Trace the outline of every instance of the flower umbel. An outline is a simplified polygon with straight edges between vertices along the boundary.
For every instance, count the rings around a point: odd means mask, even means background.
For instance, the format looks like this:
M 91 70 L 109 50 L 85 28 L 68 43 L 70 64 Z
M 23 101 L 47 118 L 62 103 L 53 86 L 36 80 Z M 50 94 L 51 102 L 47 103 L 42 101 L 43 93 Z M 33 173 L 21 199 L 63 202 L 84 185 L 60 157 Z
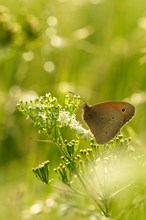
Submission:
M 37 167 L 32 169 L 38 179 L 39 179 L 46 184 L 50 183 L 49 182 L 49 166 L 50 162 L 48 161 L 46 161 L 44 162 Z
M 89 130 L 84 129 L 80 123 L 76 120 L 76 116 L 74 112 L 77 110 L 79 103 L 79 97 L 74 97 L 72 101 L 68 95 L 65 98 L 65 106 L 63 107 L 59 104 L 57 98 L 52 96 L 50 93 L 46 94 L 46 95 L 29 102 L 24 102 L 20 101 L 18 105 L 17 104 L 19 111 L 21 111 L 27 118 L 31 118 L 33 120 L 34 124 L 39 130 L 41 132 L 45 134 L 49 135 L 49 139 L 52 141 L 57 141 L 58 137 L 57 137 L 60 133 L 60 129 L 67 126 L 74 130 L 77 136 L 82 138 L 88 140 L 92 137 L 92 135 Z
M 60 151 L 61 153 L 61 161 L 57 168 L 53 169 L 58 176 L 60 180 L 70 191 L 70 192 L 85 196 L 92 199 L 97 206 L 99 219 L 105 218 L 110 220 L 111 214 L 109 203 L 111 199 L 117 194 L 131 186 L 130 177 L 135 178 L 131 175 L 132 165 L 135 174 L 135 168 L 132 161 L 136 161 L 132 155 L 134 152 L 133 148 L 129 146 L 130 139 L 123 138 L 123 136 L 119 136 L 113 140 L 104 145 L 99 145 L 94 142 L 94 138 L 88 129 L 87 131 L 77 120 L 75 113 L 80 103 L 80 99 L 78 95 L 71 98 L 68 94 L 65 98 L 65 101 L 63 106 L 59 104 L 57 98 L 48 93 L 46 95 L 29 102 L 25 102 L 19 101 L 18 108 L 27 118 L 31 118 L 35 126 L 38 130 L 46 135 L 48 142 L 54 142 Z M 49 166 L 50 162 L 46 161 L 37 167 L 32 169 L 37 177 L 44 183 L 50 185 L 50 177 Z M 87 147 L 79 149 L 81 143 L 85 143 Z M 75 188 L 79 186 L 79 190 Z M 127 172 L 127 166 L 129 170 Z M 121 173 L 119 174 L 119 169 Z M 124 163 L 120 163 L 124 161 Z

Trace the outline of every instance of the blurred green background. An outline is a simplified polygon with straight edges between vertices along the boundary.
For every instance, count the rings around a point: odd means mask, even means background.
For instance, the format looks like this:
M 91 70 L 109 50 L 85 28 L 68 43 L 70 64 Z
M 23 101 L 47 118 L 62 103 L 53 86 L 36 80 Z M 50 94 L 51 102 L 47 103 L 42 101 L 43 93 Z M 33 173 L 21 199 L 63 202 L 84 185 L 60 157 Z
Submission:
M 27 100 L 37 95 L 43 95 L 49 91 L 63 103 L 64 95 L 69 91 L 74 92 L 91 104 L 101 101 L 112 100 L 127 100 L 134 104 L 136 108 L 136 114 L 134 119 L 130 123 L 131 128 L 127 125 L 125 131 L 130 133 L 133 137 L 137 147 L 142 147 L 145 152 L 146 108 L 146 5 L 145 0 L 138 1 L 134 0 L 123 0 L 121 1 L 111 0 L 43 0 L 39 1 L 31 0 L 1 0 L 0 5 L 0 73 L 1 77 L 0 84 L 0 173 L 0 196 L 1 200 L 0 211 L 0 219 L 34 219 L 26 210 L 30 207 L 35 211 L 35 207 L 32 206 L 36 201 L 46 199 L 52 189 L 49 189 L 36 179 L 32 173 L 31 168 L 50 158 L 53 168 L 57 162 L 59 157 L 59 153 L 52 144 L 41 143 L 33 140 L 33 138 L 39 139 L 41 138 L 36 129 L 32 125 L 31 121 L 25 119 L 17 110 L 16 105 L 20 99 Z M 35 218 L 36 219 L 48 219 L 46 212 Z M 52 212 L 52 219 L 55 219 Z

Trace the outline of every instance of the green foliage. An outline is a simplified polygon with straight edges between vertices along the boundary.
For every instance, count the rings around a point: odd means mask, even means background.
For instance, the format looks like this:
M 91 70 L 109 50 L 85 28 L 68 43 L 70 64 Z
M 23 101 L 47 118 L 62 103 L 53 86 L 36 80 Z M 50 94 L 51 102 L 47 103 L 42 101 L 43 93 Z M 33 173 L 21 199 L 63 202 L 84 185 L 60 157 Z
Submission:
M 3 5 L 0 5 L 0 45 L 5 48 L 5 47 L 14 46 L 20 48 L 24 46 L 30 41 L 36 40 L 41 34 L 41 29 L 40 24 L 37 18 L 33 15 L 29 14 L 24 10 L 17 21 L 17 18 L 12 15 L 8 8 Z
M 120 142 L 127 143 L 122 145 L 116 139 L 110 147 L 100 146 L 108 159 L 111 152 L 116 153 L 119 160 L 114 170 L 118 173 L 122 170 L 120 164 L 125 164 L 127 172 L 121 176 L 125 181 L 119 185 L 119 190 L 132 183 L 126 177 L 133 175 L 136 182 L 110 199 L 109 205 L 113 218 L 123 213 L 122 220 L 135 219 L 141 220 L 146 219 L 145 214 L 145 144 L 146 116 L 145 112 L 146 106 L 146 66 L 146 25 L 145 0 L 138 1 L 134 0 L 119 1 L 111 0 L 55 0 L 51 1 L 1 0 L 0 13 L 0 71 L 1 75 L 0 86 L 0 179 L 1 188 L 0 193 L 2 203 L 0 207 L 0 219 L 33 219 L 37 220 L 54 219 L 84 219 L 91 220 L 101 218 L 97 212 L 97 207 L 88 196 L 79 197 L 75 192 L 75 190 L 85 195 L 85 191 L 73 172 L 68 172 L 68 168 L 63 164 L 67 162 L 66 156 L 60 156 L 59 145 L 56 149 L 53 142 L 48 142 L 50 136 L 49 129 L 41 130 L 45 123 L 44 118 L 39 115 L 40 124 L 34 124 L 38 129 L 32 129 L 31 120 L 24 120 L 16 107 L 19 100 L 29 100 L 51 91 L 58 98 L 62 111 L 68 105 L 68 98 L 64 101 L 64 96 L 69 90 L 81 95 L 89 104 L 109 100 L 125 100 L 131 102 L 136 108 L 136 114 L 133 120 L 122 129 L 124 135 L 133 137 L 131 142 L 120 137 Z M 84 140 L 85 131 L 82 125 L 76 119 L 75 128 L 79 128 L 80 134 L 67 122 L 66 127 L 63 123 L 57 130 L 64 141 L 64 150 L 70 158 L 78 156 L 82 159 L 75 158 L 76 161 L 82 161 L 83 165 L 78 166 L 86 175 L 86 168 L 84 161 L 92 167 L 88 161 L 83 158 L 83 152 L 95 148 L 93 159 L 101 157 L 101 152 L 96 149 L 96 144 Z M 52 161 L 49 165 L 49 184 L 70 191 L 74 191 L 74 194 L 69 194 L 63 191 L 52 192 L 52 188 L 42 184 L 34 177 L 30 169 L 43 161 L 48 160 Z M 60 180 L 66 182 L 60 187 L 52 181 L 56 172 Z M 125 150 L 128 146 L 128 160 L 124 160 Z M 48 139 L 43 143 L 37 139 Z M 39 105 L 39 110 L 44 114 L 45 110 L 41 110 Z M 55 173 L 51 172 L 55 166 Z M 96 180 L 97 185 L 92 188 L 99 188 Z M 87 178 L 92 180 L 92 175 Z M 32 113 L 37 110 L 31 109 Z M 44 176 L 40 176 L 46 178 L 48 174 Z M 102 180 L 102 175 L 98 173 Z M 110 192 L 115 192 L 111 188 Z M 133 154 L 133 160 L 130 159 Z M 41 131 L 41 135 L 37 130 Z
M 0 44 L 1 46 L 5 45 L 9 45 L 13 40 L 18 28 L 17 29 L 17 25 L 13 20 L 12 22 L 12 18 L 8 9 L 2 5 L 0 5 Z

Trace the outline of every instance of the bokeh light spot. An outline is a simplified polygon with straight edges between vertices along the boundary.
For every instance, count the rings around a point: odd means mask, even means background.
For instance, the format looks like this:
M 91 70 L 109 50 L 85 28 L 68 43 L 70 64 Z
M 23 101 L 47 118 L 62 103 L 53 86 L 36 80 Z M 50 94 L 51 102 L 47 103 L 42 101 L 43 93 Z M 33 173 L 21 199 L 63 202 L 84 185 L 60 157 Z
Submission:
M 47 22 L 49 26 L 53 27 L 57 25 L 58 21 L 56 17 L 54 16 L 50 16 L 49 18 L 48 16 Z
M 34 53 L 31 51 L 29 51 L 24 53 L 23 52 L 22 56 L 25 61 L 28 62 L 32 61 L 34 57 Z
M 40 202 L 41 203 L 37 203 L 31 206 L 30 210 L 31 214 L 37 214 L 41 212 L 43 208 L 43 204 Z
M 146 29 L 146 17 L 143 17 L 139 19 L 139 27 L 143 29 Z
M 44 69 L 45 71 L 50 73 L 54 71 L 55 69 L 55 65 L 52 61 L 48 61 L 44 63 Z
M 50 43 L 51 43 L 52 46 L 57 47 L 63 47 L 63 39 L 62 41 L 61 37 L 57 36 L 53 36 Z
M 46 33 L 47 37 L 51 37 L 51 38 L 57 34 L 57 30 L 56 29 L 52 27 L 49 27 L 46 29 Z

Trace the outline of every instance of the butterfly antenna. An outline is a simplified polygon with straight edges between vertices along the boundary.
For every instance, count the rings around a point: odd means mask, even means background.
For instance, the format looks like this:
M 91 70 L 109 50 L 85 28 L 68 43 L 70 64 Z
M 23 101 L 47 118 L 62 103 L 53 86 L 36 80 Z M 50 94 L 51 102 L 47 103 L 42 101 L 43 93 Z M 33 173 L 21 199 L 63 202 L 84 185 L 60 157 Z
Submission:
M 87 105 L 87 103 L 84 99 L 80 97 L 80 101 L 81 99 L 84 103 L 84 105 Z M 77 95 L 73 92 L 69 91 L 68 93 L 72 94 L 73 95 Z M 79 105 L 80 108 L 82 108 L 84 107 Z

